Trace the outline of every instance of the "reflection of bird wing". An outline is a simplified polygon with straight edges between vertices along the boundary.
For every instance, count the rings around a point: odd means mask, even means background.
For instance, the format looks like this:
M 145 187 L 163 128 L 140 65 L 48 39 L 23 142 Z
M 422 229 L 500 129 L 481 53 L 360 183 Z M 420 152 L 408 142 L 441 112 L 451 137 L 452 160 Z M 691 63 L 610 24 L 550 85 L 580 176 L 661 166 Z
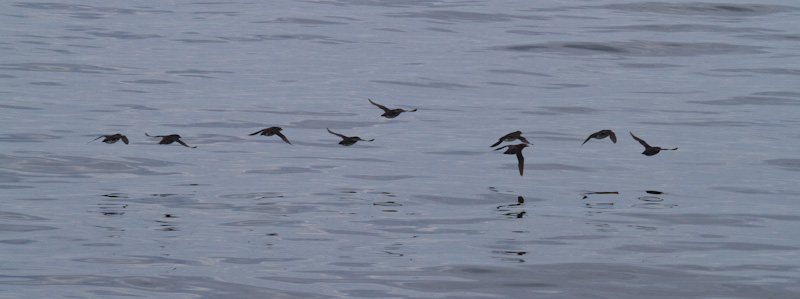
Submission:
M 106 136 L 102 136 L 98 137 L 86 143 L 91 143 L 91 142 L 101 138 L 103 138 Z
M 326 128 L 328 132 L 334 135 L 338 136 L 342 138 L 347 138 L 347 136 L 337 133 L 334 132 L 327 128 Z
M 613 143 L 616 143 L 617 141 L 617 140 L 616 136 L 614 132 L 610 130 L 607 130 L 609 134 L 609 136 Z
M 376 103 L 372 101 L 370 100 L 372 99 L 368 99 L 369 101 L 369 102 L 378 107 L 386 112 L 390 112 L 392 110 L 382 105 Z
M 128 139 L 125 135 L 121 135 L 120 137 L 122 141 L 126 144 L 129 144 L 129 140 Z
M 291 144 L 291 142 L 289 142 L 289 141 L 283 134 L 279 132 L 275 132 L 275 134 L 279 136 L 282 140 L 289 144 Z
M 521 150 L 517 150 L 516 154 L 518 161 L 518 166 L 521 177 L 523 175 L 524 163 L 524 158 Z
M 189 146 L 185 143 L 179 139 L 175 139 L 174 141 L 175 141 L 182 145 L 186 147 L 195 148 L 196 148 L 196 146 L 192 147 L 194 146 Z
M 260 130 L 251 134 L 249 134 L 250 136 L 258 134 L 263 132 L 267 130 L 268 129 L 263 129 L 261 130 Z
M 633 138 L 639 142 L 642 145 L 646 148 L 650 148 L 649 144 L 648 144 L 643 140 L 637 137 L 631 132 L 629 132 Z
M 528 141 L 528 140 L 521 136 L 518 136 L 518 139 L 523 142 L 527 144 L 531 143 L 529 142 Z

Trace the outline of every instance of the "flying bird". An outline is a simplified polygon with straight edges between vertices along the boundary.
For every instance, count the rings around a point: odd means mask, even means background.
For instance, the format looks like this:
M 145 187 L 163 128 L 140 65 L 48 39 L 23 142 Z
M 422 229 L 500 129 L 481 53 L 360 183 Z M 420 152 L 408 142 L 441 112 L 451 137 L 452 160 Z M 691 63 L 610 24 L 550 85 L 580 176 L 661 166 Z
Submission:
M 522 154 L 523 149 L 529 146 L 528 144 L 522 143 L 521 144 L 511 145 L 505 145 L 494 150 L 496 151 L 505 148 L 507 148 L 504 154 L 510 155 L 515 154 L 518 160 L 518 166 L 519 172 L 521 176 L 523 175 L 524 163 L 524 158 Z
M 405 110 L 400 108 L 394 109 L 390 109 L 382 105 L 378 104 L 374 102 L 370 99 L 368 99 L 370 103 L 378 107 L 384 111 L 384 112 L 381 116 L 388 118 L 394 118 L 404 112 L 412 112 L 417 111 L 417 109 L 409 110 Z
M 359 141 L 366 141 L 370 142 L 375 140 L 373 139 L 368 140 L 364 139 L 359 138 L 361 137 L 355 136 L 350 137 L 340 134 L 336 133 L 326 128 L 328 132 L 334 135 L 341 137 L 343 140 L 338 143 L 345 146 L 350 146 L 354 144 Z
M 497 146 L 498 145 L 504 141 L 510 142 L 512 141 L 519 140 L 524 143 L 529 144 L 528 140 L 521 136 L 522 132 L 520 131 L 517 131 L 507 134 L 499 139 L 496 143 L 490 146 L 491 147 Z
M 282 128 L 278 127 L 270 127 L 258 131 L 254 133 L 248 135 L 251 135 L 249 136 L 255 135 L 260 133 L 260 135 L 271 136 L 275 135 L 279 136 L 282 140 L 291 145 L 291 142 L 279 131 L 282 131 Z
M 181 140 L 180 141 L 181 136 L 177 134 L 165 135 L 152 136 L 146 133 L 144 134 L 149 137 L 153 137 L 162 138 L 162 140 L 158 143 L 161 144 L 170 144 L 174 142 L 177 142 L 185 147 L 196 148 L 196 146 L 189 146 Z
M 602 130 L 594 133 L 587 137 L 585 141 L 584 141 L 582 145 L 589 141 L 592 138 L 599 139 L 603 139 L 607 137 L 611 137 L 610 138 L 613 143 L 617 142 L 616 136 L 614 132 L 606 129 L 607 130 Z
M 659 147 L 653 147 L 648 144 L 643 140 L 637 137 L 631 132 L 629 132 L 633 138 L 639 142 L 639 143 L 645 147 L 645 150 L 641 153 L 644 155 L 648 156 L 652 156 L 657 154 L 662 150 L 675 150 L 679 149 L 677 147 L 672 149 L 663 148 Z
M 128 144 L 129 142 L 128 138 L 124 135 L 117 133 L 118 134 L 108 135 L 103 135 L 94 139 L 91 141 L 89 143 L 98 139 L 103 138 L 105 138 L 101 141 L 108 144 L 112 144 L 115 143 L 120 140 L 124 141 L 123 142 L 123 143 Z

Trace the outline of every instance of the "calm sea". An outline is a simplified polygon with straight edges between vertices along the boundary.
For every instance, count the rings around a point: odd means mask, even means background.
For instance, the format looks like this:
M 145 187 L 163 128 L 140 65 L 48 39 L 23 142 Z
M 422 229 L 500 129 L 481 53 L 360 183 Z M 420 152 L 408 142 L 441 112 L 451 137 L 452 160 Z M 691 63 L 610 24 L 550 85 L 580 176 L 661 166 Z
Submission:
M 508 298 L 800 298 L 800 4 L 795 1 L 519 1 L 334 0 L 330 1 L 114 1 L 1 2 L 0 11 L 0 298 Z M 517 158 L 489 147 L 503 135 L 518 130 L 533 144 L 524 150 L 524 176 L 519 175 Z M 645 157 L 630 131 L 654 146 L 680 149 Z M 388 120 L 368 99 L 391 108 L 418 109 Z M 179 134 L 187 145 L 161 145 L 149 135 Z M 338 133 L 370 139 L 345 148 L 326 128 Z M 275 136 L 247 135 L 270 126 L 279 126 L 292 145 Z M 618 141 L 592 139 L 582 145 L 587 136 L 604 128 L 615 131 Z M 119 132 L 131 141 L 106 144 L 94 138 Z

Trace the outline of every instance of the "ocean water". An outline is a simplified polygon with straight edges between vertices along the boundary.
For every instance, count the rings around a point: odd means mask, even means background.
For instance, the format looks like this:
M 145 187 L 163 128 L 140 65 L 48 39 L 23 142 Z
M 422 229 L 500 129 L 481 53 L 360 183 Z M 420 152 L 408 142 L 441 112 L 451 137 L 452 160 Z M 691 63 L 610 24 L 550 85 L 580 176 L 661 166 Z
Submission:
M 800 84 L 800 5 L 795 1 L 492 1 L 169 1 L 146 3 L 123 1 L 0 2 L 0 298 L 343 298 L 800 298 Z M 524 177 L 518 174 L 516 157 L 489 147 L 505 134 L 519 130 L 533 143 L 524 152 Z M 645 157 L 630 131 L 654 146 L 680 149 Z M 376 140 L 346 147 L 325 130 Z M 392 108 L 419 109 L 388 120 L 368 99 Z M 190 147 L 163 145 L 149 135 L 179 134 Z M 270 126 L 281 126 L 292 146 L 273 136 L 247 135 Z M 602 129 L 615 130 L 618 142 L 593 139 L 581 145 L 588 135 Z M 103 144 L 96 137 L 117 132 L 128 136 L 130 143 Z

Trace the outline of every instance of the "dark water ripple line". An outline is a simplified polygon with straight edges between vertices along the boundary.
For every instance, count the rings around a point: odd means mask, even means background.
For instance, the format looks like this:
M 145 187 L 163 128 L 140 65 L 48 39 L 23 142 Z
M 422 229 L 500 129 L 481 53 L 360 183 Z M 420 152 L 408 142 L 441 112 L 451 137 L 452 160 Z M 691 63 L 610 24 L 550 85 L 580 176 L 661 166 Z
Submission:
M 157 38 L 161 38 L 165 36 L 153 34 L 138 34 L 126 31 L 113 31 L 111 32 L 88 32 L 86 33 L 93 36 L 102 37 L 107 37 L 119 39 L 131 40 L 135 40 Z
M 747 17 L 781 13 L 795 12 L 800 10 L 800 8 L 792 6 L 777 5 L 714 3 L 691 2 L 687 3 L 647 2 L 634 2 L 622 4 L 611 4 L 595 7 L 583 7 L 586 8 L 599 8 L 615 10 L 650 13 L 687 16 L 696 15 L 726 17 Z
M 701 32 L 718 33 L 722 32 L 741 33 L 753 33 L 780 32 L 777 30 L 763 28 L 745 27 L 741 28 L 737 27 L 731 28 L 733 27 L 697 24 L 650 24 L 648 25 L 634 25 L 618 26 L 596 27 L 590 27 L 586 29 L 593 32 L 604 32 L 608 33 L 637 31 L 675 33 Z
M 380 83 L 383 84 L 398 85 L 414 87 L 432 88 L 441 89 L 466 88 L 476 88 L 473 86 L 463 85 L 458 83 L 436 82 L 423 82 L 425 83 L 417 82 L 404 81 L 388 80 L 370 80 L 370 82 Z
M 317 19 L 303 18 L 295 18 L 285 17 L 283 18 L 277 18 L 272 20 L 251 22 L 252 23 L 268 23 L 289 24 L 312 25 L 345 25 L 349 23 L 329 21 Z
M 695 251 L 719 251 L 723 250 L 736 251 L 797 251 L 800 247 L 779 245 L 741 242 L 699 242 L 678 241 L 674 242 L 669 242 L 656 245 L 625 245 L 614 248 L 615 250 L 630 251 L 646 253 L 683 253 Z
M 747 105 L 764 106 L 796 106 L 800 105 L 800 99 L 786 97 L 764 96 L 754 96 L 738 96 L 726 99 L 702 101 L 686 101 L 686 103 L 690 103 L 708 105 L 735 106 Z
M 49 220 L 46 218 L 44 218 L 36 216 L 18 213 L 0 211 L 0 219 L 9 220 L 15 220 L 36 221 Z
M 72 259 L 73 261 L 87 263 L 114 264 L 138 265 L 149 264 L 159 264 L 182 265 L 192 265 L 197 266 L 202 265 L 202 263 L 195 261 L 181 259 L 161 257 L 159 256 L 143 256 L 134 255 L 125 257 L 103 258 L 98 257 L 86 258 L 82 258 Z
M 492 50 L 523 52 L 547 52 L 570 55 L 580 55 L 607 54 L 628 56 L 657 57 L 687 56 L 745 54 L 758 54 L 765 53 L 765 47 L 740 45 L 721 43 L 698 43 L 655 41 L 626 41 L 622 42 L 555 42 L 532 44 L 527 44 L 493 47 Z
M 36 71 L 51 72 L 62 72 L 85 73 L 108 74 L 121 71 L 121 69 L 112 67 L 80 64 L 62 63 L 10 63 L 8 64 L 0 64 L 0 70 Z
M 17 232 L 15 233 L 24 232 L 44 231 L 49 230 L 56 230 L 60 228 L 55 227 L 46 226 L 32 225 L 26 225 L 4 224 L 0 224 L 0 232 Z
M 743 69 L 712 69 L 711 71 L 717 72 L 738 73 L 768 74 L 781 75 L 791 75 L 800 76 L 800 69 L 784 68 L 769 68 L 747 69 L 741 68 Z
M 384 14 L 385 16 L 395 18 L 419 18 L 451 22 L 461 21 L 478 22 L 506 22 L 519 19 L 532 20 L 545 20 L 549 18 L 545 17 L 528 15 L 513 15 L 501 13 L 488 13 L 448 10 L 430 10 L 430 11 L 391 13 Z
M 83 13 L 93 13 L 116 14 L 130 15 L 134 14 L 151 13 L 174 13 L 173 11 L 138 8 L 126 8 L 104 7 L 74 4 L 54 3 L 17 2 L 11 6 L 31 9 L 54 10 L 60 10 Z
M 794 171 L 800 171 L 800 159 L 792 158 L 784 158 L 782 159 L 776 159 L 766 160 L 765 162 L 769 165 L 778 167 L 785 170 Z

